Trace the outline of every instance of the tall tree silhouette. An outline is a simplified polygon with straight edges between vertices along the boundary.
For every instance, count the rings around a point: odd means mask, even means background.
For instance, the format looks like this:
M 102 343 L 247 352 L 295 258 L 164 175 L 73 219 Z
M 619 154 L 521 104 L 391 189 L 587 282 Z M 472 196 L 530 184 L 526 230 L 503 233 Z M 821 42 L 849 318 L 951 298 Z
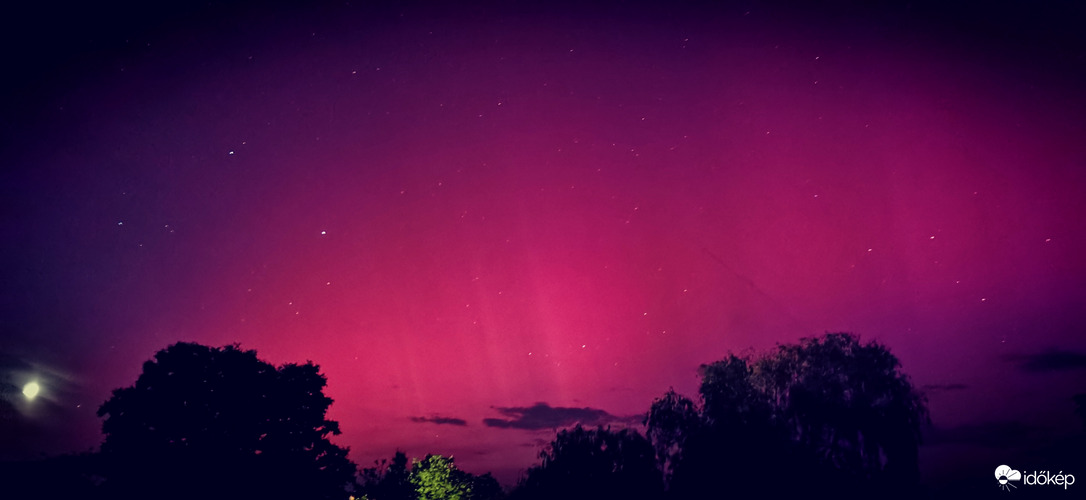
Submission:
M 603 498 L 648 499 L 658 498 L 663 490 L 663 483 L 656 465 L 652 446 L 647 439 L 631 429 L 615 431 L 602 427 L 586 429 L 579 425 L 571 429 L 560 431 L 553 442 L 540 453 L 541 464 L 531 468 L 515 492 L 513 498 L 524 499 L 598 499 Z
M 233 346 L 217 348 L 191 343 L 177 343 L 155 354 L 154 359 L 146 362 L 134 386 L 115 390 L 97 413 L 105 418 L 102 453 L 107 465 L 105 490 L 112 498 L 343 498 L 354 481 L 355 465 L 346 458 L 347 450 L 330 443 L 328 436 L 339 433 L 338 424 L 324 417 L 332 400 L 322 393 L 326 380 L 315 364 L 287 364 L 277 368 L 257 358 L 256 352 Z
M 644 421 L 647 431 L 647 437 L 653 445 L 665 483 L 671 483 L 676 464 L 681 457 L 683 450 L 696 444 L 692 441 L 703 433 L 702 424 L 696 403 L 688 398 L 679 394 L 672 388 L 662 397 L 654 401 Z
M 673 470 L 669 489 L 677 498 L 729 491 L 743 495 L 819 491 L 844 496 L 907 494 L 918 484 L 918 451 L 921 423 L 928 419 L 924 400 L 901 371 L 899 361 L 885 347 L 873 342 L 862 344 L 854 334 L 836 333 L 802 340 L 797 344 L 783 345 L 762 356 L 741 357 L 733 356 L 699 368 L 701 405 L 694 420 L 690 418 L 690 402 L 671 392 L 654 403 L 646 421 L 656 448 Z M 722 471 L 736 480 L 723 482 L 711 471 Z

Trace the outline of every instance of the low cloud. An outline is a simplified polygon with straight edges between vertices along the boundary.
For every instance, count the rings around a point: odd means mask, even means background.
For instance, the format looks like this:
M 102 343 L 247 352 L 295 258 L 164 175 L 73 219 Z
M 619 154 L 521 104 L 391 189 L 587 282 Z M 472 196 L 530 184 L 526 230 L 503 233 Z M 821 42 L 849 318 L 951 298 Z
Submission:
M 1051 349 L 1041 353 L 1006 356 L 1006 360 L 1018 365 L 1019 369 L 1028 373 L 1042 373 L 1086 369 L 1086 353 L 1059 349 Z
M 488 427 L 534 430 L 555 429 L 580 424 L 587 426 L 592 426 L 610 423 L 628 423 L 632 418 L 617 417 L 603 410 L 586 407 L 582 408 L 566 407 L 552 407 L 544 402 L 539 402 L 529 407 L 491 407 L 507 418 L 487 418 L 482 421 Z
M 418 423 L 430 423 L 444 425 L 466 426 L 467 424 L 466 420 L 458 418 L 434 415 L 427 417 L 418 416 L 416 417 L 411 417 L 411 421 Z

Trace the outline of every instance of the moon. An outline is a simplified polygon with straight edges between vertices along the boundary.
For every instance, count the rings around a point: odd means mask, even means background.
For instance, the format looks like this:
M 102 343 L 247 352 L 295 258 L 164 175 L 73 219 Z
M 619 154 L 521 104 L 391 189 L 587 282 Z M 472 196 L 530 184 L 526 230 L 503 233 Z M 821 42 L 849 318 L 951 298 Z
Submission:
M 22 391 L 25 397 L 29 400 L 33 400 L 37 396 L 40 391 L 40 385 L 36 382 L 28 382 L 24 387 Z

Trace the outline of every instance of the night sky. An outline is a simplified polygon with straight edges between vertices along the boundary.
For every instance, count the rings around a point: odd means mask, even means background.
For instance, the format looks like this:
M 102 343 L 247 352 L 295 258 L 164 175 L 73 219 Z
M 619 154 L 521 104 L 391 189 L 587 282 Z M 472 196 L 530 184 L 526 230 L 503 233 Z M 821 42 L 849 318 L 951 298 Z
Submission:
M 1044 457 L 1067 436 L 1083 432 L 1070 397 L 1086 391 L 1086 48 L 1084 9 L 1069 2 L 963 3 L 947 10 L 938 2 L 830 2 L 817 9 L 750 0 L 717 6 L 615 2 L 588 7 L 558 2 L 421 3 L 305 2 L 306 6 L 113 2 L 99 7 L 25 7 L 5 20 L 0 192 L 2 310 L 0 376 L 15 388 L 38 379 L 43 393 L 30 403 L 16 390 L 2 395 L 14 413 L 0 431 L 0 460 L 93 450 L 102 440 L 97 409 L 114 388 L 131 385 L 154 352 L 178 341 L 241 345 L 274 364 L 311 360 L 321 366 L 343 434 L 335 438 L 362 467 L 401 448 L 411 456 L 452 453 L 461 467 L 512 483 L 559 425 L 635 423 L 668 387 L 696 396 L 697 365 L 831 331 L 850 331 L 888 346 L 929 399 L 932 420 L 920 458 L 926 480 Z

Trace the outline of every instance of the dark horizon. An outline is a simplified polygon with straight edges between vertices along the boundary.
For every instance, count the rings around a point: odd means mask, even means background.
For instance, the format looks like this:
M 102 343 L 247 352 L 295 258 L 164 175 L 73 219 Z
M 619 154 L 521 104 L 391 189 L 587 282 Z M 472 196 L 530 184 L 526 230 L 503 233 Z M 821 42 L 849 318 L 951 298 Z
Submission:
M 454 455 L 459 467 L 512 483 L 560 428 L 579 422 L 634 423 L 667 388 L 696 397 L 698 365 L 828 332 L 847 331 L 888 346 L 929 401 L 932 419 L 920 459 L 924 481 L 934 486 L 990 477 L 996 465 L 1058 468 L 1069 439 L 1084 432 L 1073 401 L 1086 370 L 1086 221 L 1086 41 L 1080 28 L 1086 14 L 1075 2 L 961 2 L 830 2 L 815 9 L 792 2 L 604 2 L 593 4 L 482 2 L 453 6 L 434 2 L 145 4 L 124 1 L 97 6 L 19 6 L 5 23 L 4 46 L 12 77 L 1 83 L 4 291 L 0 368 L 11 423 L 0 430 L 0 460 L 24 460 L 93 449 L 103 439 L 96 411 L 113 389 L 131 385 L 154 352 L 181 340 L 217 346 L 237 343 L 275 364 L 313 360 L 329 379 L 330 415 L 345 431 L 334 439 L 361 468 L 403 449 L 409 456 Z M 19 392 L 33 379 L 42 393 L 29 405 Z

